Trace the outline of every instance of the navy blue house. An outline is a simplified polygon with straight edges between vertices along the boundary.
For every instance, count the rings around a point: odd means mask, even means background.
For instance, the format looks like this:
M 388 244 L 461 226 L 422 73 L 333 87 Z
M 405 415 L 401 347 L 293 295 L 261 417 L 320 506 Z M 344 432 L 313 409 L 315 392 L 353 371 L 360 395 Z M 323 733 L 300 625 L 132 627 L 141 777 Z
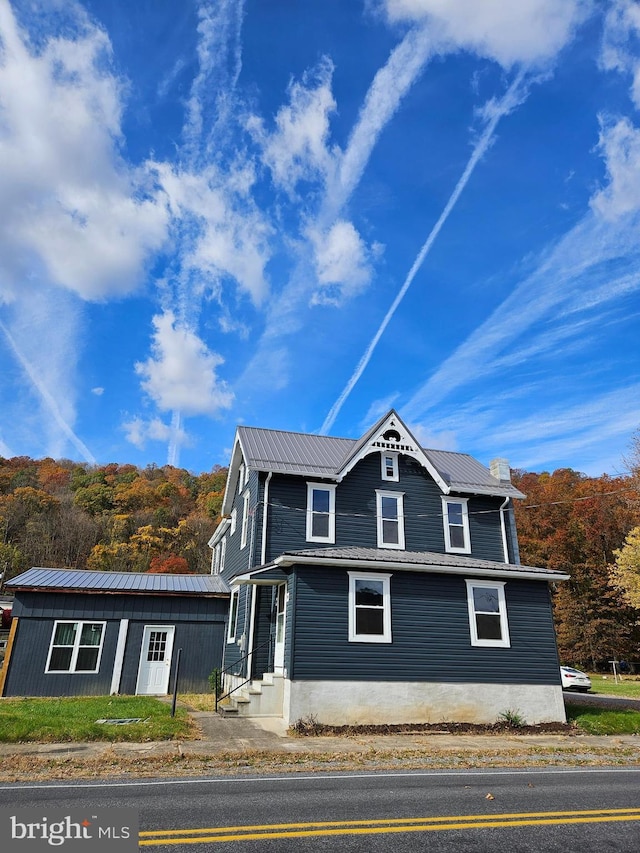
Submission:
M 548 583 L 567 579 L 567 575 L 520 564 L 512 501 L 524 497 L 511 483 L 507 461 L 496 459 L 488 469 L 466 454 L 423 449 L 395 411 L 391 411 L 358 441 L 239 426 L 232 453 L 221 523 L 212 537 L 212 574 L 223 579 L 231 591 L 224 655 L 226 688 L 236 688 L 231 699 L 242 714 L 280 716 L 287 725 L 311 716 L 326 724 L 355 724 L 457 721 L 494 722 L 503 711 L 517 711 L 529 722 L 565 720 Z
M 179 688 L 184 693 L 209 691 L 208 675 L 221 664 L 229 597 L 228 588 L 222 578 L 209 575 L 166 575 L 34 568 L 9 581 L 7 585 L 15 594 L 11 631 L 4 667 L 0 676 L 0 695 L 15 696 L 105 695 L 114 694 L 167 694 L 173 685 L 178 649 L 184 650 L 180 657 Z

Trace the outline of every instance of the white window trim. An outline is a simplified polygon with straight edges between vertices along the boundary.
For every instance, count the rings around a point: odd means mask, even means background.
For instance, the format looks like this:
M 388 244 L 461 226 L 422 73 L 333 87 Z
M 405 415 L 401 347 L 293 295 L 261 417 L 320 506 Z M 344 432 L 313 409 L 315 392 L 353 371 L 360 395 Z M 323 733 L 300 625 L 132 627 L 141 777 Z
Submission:
M 405 550 L 404 511 L 403 504 L 404 492 L 379 490 L 376 490 L 376 508 L 377 530 L 377 547 L 399 550 Z M 386 543 L 382 540 L 384 531 L 382 513 L 382 499 L 385 497 L 397 499 L 398 514 L 397 518 L 398 524 L 398 543 Z
M 66 619 L 64 620 L 56 620 L 53 627 L 45 670 L 46 674 L 60 675 L 67 674 L 75 674 L 98 673 L 100 669 L 100 665 L 106 630 L 106 621 L 98 620 L 82 620 Z M 74 624 L 78 625 L 72 649 L 72 655 L 69 669 L 65 670 L 50 670 L 49 668 L 54 645 L 54 640 L 56 633 L 58 624 Z M 95 669 L 87 670 L 77 670 L 76 665 L 80 647 L 80 640 L 82 628 L 85 624 L 96 625 L 100 625 L 102 629 L 100 643 L 98 649 L 98 654 Z
M 365 572 L 348 571 L 349 581 L 349 598 L 348 603 L 349 609 L 348 638 L 349 642 L 380 643 L 392 643 L 391 618 L 391 604 L 390 583 L 391 573 Z M 356 603 L 355 596 L 356 580 L 374 580 L 383 582 L 383 633 L 379 635 L 361 634 L 356 634 Z
M 469 521 L 468 510 L 468 498 L 450 497 L 442 497 L 443 523 L 444 530 L 445 548 L 447 553 L 471 554 L 471 545 Z M 448 509 L 450 503 L 462 504 L 462 522 L 464 543 L 464 547 L 456 547 L 451 544 L 449 517 L 449 513 Z
M 220 548 L 221 548 L 220 552 L 219 573 L 221 573 L 224 571 L 226 555 L 227 539 L 226 534 L 220 544 Z
M 236 634 L 239 609 L 239 587 L 234 587 L 231 591 L 227 632 L 227 643 L 236 642 Z M 235 616 L 232 620 L 234 605 L 234 599 L 236 603 Z
M 466 583 L 471 645 L 479 647 L 510 648 L 510 640 L 505 591 L 505 581 L 494 581 L 472 580 L 466 579 Z M 480 639 L 477 634 L 476 612 L 473 597 L 473 589 L 481 587 L 496 589 L 498 593 L 500 624 L 502 637 L 500 640 Z
M 238 475 L 238 493 L 241 492 L 245 484 L 245 467 L 244 463 L 240 463 Z
M 383 481 L 399 482 L 399 454 L 396 452 L 383 450 L 381 453 L 381 477 Z M 388 458 L 392 459 L 392 472 L 390 476 L 387 472 L 385 461 Z
M 234 507 L 231 513 L 230 520 L 230 535 L 233 535 L 235 533 L 237 526 L 237 509 L 238 508 Z
M 335 543 L 335 509 L 336 485 L 313 482 L 307 482 L 307 501 L 306 524 L 306 541 L 314 542 Z M 329 492 L 329 517 L 328 534 L 326 537 L 313 535 L 313 494 L 314 490 L 321 490 Z
M 250 492 L 248 491 L 243 494 L 242 520 L 241 527 L 241 536 L 240 549 L 244 548 L 247 544 L 247 540 L 249 516 L 249 508 Z

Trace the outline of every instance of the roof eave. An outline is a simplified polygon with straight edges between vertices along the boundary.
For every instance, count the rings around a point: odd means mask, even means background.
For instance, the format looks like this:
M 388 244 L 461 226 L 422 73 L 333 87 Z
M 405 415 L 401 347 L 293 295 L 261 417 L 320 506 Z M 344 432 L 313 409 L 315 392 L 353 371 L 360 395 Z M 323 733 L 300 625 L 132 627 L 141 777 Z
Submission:
M 570 578 L 569 574 L 555 572 L 543 573 L 522 570 L 515 566 L 510 569 L 484 568 L 469 566 L 451 566 L 401 562 L 390 560 L 372 560 L 357 558 L 329 558 L 282 554 L 274 560 L 275 564 L 281 566 L 290 566 L 298 564 L 307 565 L 323 565 L 330 561 L 332 566 L 347 567 L 354 567 L 370 569 L 393 569 L 399 571 L 411 571 L 425 573 L 450 574 L 510 578 L 551 581 L 564 581 Z

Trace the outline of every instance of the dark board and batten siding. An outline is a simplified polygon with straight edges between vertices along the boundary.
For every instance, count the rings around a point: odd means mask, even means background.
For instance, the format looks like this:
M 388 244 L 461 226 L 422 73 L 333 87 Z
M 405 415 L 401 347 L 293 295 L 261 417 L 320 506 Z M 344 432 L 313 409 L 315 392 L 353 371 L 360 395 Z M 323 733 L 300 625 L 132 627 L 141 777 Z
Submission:
M 128 619 L 129 623 L 120 692 L 130 694 L 135 692 L 144 625 L 174 625 L 175 629 L 170 686 L 173 682 L 177 649 L 182 648 L 179 682 L 180 691 L 198 691 L 209 690 L 208 677 L 214 668 L 221 666 L 223 641 L 228 602 L 226 598 L 198 596 L 94 594 L 23 591 L 17 593 L 14 607 L 18 622 L 18 630 L 5 687 L 5 696 L 107 695 L 110 691 L 119 627 L 122 619 Z M 46 673 L 45 669 L 55 620 L 105 621 L 106 628 L 98 673 Z
M 508 580 L 505 587 L 511 648 L 484 648 L 471 646 L 465 579 L 457 576 L 395 572 L 391 578 L 392 643 L 349 643 L 348 638 L 348 576 L 346 570 L 336 568 L 319 570 L 299 566 L 295 568 L 296 607 L 289 676 L 296 680 L 334 680 L 417 681 L 516 684 L 559 684 L 558 658 L 547 583 L 525 580 Z
M 443 519 L 442 492 L 428 473 L 411 457 L 401 455 L 399 461 L 399 482 L 382 481 L 380 457 L 376 452 L 359 462 L 336 488 L 336 546 L 377 547 L 376 490 L 403 492 L 406 551 L 445 552 Z M 323 547 L 321 543 L 307 543 L 306 535 L 307 482 L 314 480 L 284 475 L 274 475 L 270 483 L 269 496 L 269 526 L 267 561 L 286 551 Z M 468 502 L 472 556 L 504 563 L 504 556 L 499 508 L 504 499 L 485 496 L 471 496 Z

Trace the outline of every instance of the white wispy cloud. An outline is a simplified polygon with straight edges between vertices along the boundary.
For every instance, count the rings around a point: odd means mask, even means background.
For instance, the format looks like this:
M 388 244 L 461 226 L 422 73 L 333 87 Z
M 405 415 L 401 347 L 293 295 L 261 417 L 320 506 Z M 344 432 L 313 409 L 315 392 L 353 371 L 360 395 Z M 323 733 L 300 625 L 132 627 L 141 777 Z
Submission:
M 475 146 L 469 160 L 447 203 L 413 263 L 400 289 L 343 390 L 329 411 L 320 429 L 320 433 L 326 433 L 331 429 L 341 409 L 365 370 L 379 342 L 412 283 L 471 176 L 477 164 L 491 145 L 497 125 L 501 118 L 507 115 L 521 103 L 525 92 L 522 88 L 523 74 L 519 73 L 502 100 L 498 104 L 492 101 L 491 108 L 484 111 L 491 117 Z
M 136 371 L 142 378 L 142 387 L 162 412 L 178 410 L 188 416 L 205 414 L 214 415 L 231 405 L 234 396 L 225 383 L 217 378 L 216 370 L 224 362 L 221 356 L 211 351 L 193 330 L 177 321 L 171 311 L 153 317 L 154 334 L 151 348 L 152 356 L 144 362 L 136 363 Z
M 631 77 L 631 97 L 636 107 L 640 109 L 640 57 L 637 50 L 638 40 L 640 36 L 640 4 L 635 0 L 611 0 L 605 18 L 605 23 L 603 37 L 603 45 L 600 61 L 603 68 L 607 70 L 614 70 Z

